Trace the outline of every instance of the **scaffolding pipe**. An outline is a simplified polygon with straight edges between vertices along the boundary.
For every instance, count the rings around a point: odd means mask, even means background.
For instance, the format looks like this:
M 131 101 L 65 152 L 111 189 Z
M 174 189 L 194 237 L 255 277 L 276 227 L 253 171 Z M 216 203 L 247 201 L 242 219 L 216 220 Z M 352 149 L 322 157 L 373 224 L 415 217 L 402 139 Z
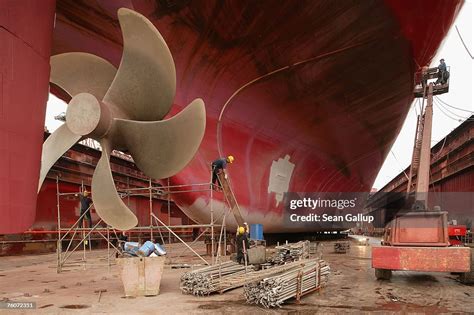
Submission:
M 153 216 L 157 222 L 161 223 L 164 226 L 180 241 L 187 247 L 196 255 L 203 261 L 208 265 L 210 264 L 203 258 L 193 249 L 185 242 L 175 233 L 161 221 L 158 217 L 153 214 Z
M 57 261 L 58 259 L 57 268 L 57 273 L 60 273 L 61 269 L 60 263 L 61 259 L 61 251 L 62 253 L 61 243 L 60 238 L 61 240 L 60 227 L 61 229 L 60 220 L 60 207 L 59 182 L 59 178 L 57 175 L 56 179 L 56 183 L 57 197 L 56 195 L 57 203 L 57 219 L 58 233 L 57 252 Z
M 142 233 L 149 232 L 153 240 L 153 232 L 156 228 L 160 234 L 163 244 L 164 240 L 161 230 L 168 229 L 168 240 L 171 245 L 171 234 L 175 237 L 197 256 L 207 265 L 210 264 L 190 246 L 178 235 L 171 229 L 206 228 L 192 244 L 193 244 L 210 229 L 213 250 L 215 245 L 214 234 L 214 227 L 221 227 L 219 242 L 222 240 L 222 234 L 226 227 L 222 225 L 215 225 L 214 212 L 212 201 L 213 195 L 212 184 L 207 183 L 193 184 L 171 185 L 168 177 L 168 186 L 163 186 L 153 187 L 151 180 L 149 178 L 149 186 L 145 188 L 129 188 L 129 179 L 128 177 L 127 188 L 127 192 L 134 191 L 148 190 L 150 209 L 150 227 L 135 227 L 128 231 L 128 233 Z M 168 223 L 171 223 L 171 193 L 179 193 L 205 191 L 210 190 L 211 200 L 210 198 L 211 214 L 211 224 L 197 224 L 177 225 L 173 226 L 164 224 L 153 212 L 153 190 L 163 190 L 164 188 L 168 189 L 167 195 L 168 207 Z M 57 241 L 57 273 L 61 272 L 62 267 L 65 266 L 67 261 L 82 243 L 84 250 L 84 254 L 83 258 L 84 264 L 84 268 L 86 268 L 85 241 L 90 240 L 91 233 L 98 233 L 102 239 L 107 240 L 107 254 L 108 258 L 107 263 L 110 272 L 111 245 L 116 251 L 121 252 L 121 250 L 111 243 L 109 225 L 104 228 L 99 226 L 103 221 L 99 220 L 94 226 L 87 228 L 77 226 L 91 208 L 88 208 L 71 227 L 65 228 L 61 228 L 60 203 L 60 196 L 77 195 L 77 193 L 61 193 L 59 189 L 59 179 L 57 176 L 56 181 L 57 206 L 58 218 L 58 226 L 57 230 L 35 231 L 28 231 L 23 234 L 42 234 L 57 233 L 59 239 L 51 241 Z M 171 191 L 171 188 L 180 188 L 198 186 L 203 186 L 206 185 L 212 189 L 200 189 Z M 73 232 L 69 245 L 63 255 L 62 250 L 62 242 Z M 78 232 L 82 232 L 82 236 L 79 240 L 80 242 L 70 251 L 71 246 Z M 212 250 L 211 264 L 214 263 L 215 254 Z M 80 191 L 84 191 L 84 185 L 82 181 Z M 130 196 L 134 194 L 127 193 L 129 204 L 130 202 Z M 158 226 L 154 226 L 153 218 L 156 222 Z M 118 239 L 115 229 L 112 231 Z M 27 240 L 18 242 L 29 242 Z M 226 213 L 223 213 L 225 219 Z M 89 246 L 91 250 L 90 242 Z

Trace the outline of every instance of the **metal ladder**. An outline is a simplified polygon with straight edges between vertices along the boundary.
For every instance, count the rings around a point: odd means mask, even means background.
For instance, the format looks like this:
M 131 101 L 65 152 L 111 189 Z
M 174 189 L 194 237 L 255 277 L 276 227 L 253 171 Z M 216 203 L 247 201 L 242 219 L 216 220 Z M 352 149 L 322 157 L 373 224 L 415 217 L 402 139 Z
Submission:
M 245 221 L 244 220 L 241 214 L 239 205 L 238 204 L 234 193 L 231 187 L 229 182 L 226 177 L 225 171 L 218 173 L 218 178 L 220 185 L 221 186 L 225 197 L 229 205 L 233 215 L 236 221 L 239 226 L 243 226 Z

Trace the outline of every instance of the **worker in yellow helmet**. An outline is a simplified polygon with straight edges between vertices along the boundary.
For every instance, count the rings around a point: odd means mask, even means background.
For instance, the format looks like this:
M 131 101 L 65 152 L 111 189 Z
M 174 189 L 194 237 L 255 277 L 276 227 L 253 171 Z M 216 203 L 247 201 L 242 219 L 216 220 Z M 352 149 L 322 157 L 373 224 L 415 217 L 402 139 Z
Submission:
M 233 155 L 228 155 L 230 156 L 220 158 L 213 161 L 211 165 L 212 171 L 212 181 L 211 188 L 213 188 L 217 186 L 219 188 L 216 190 L 222 189 L 222 188 L 219 182 L 218 175 L 226 169 L 227 165 L 233 163 L 234 159 Z
M 237 229 L 236 243 L 237 251 L 237 261 L 240 265 L 243 262 L 248 262 L 248 256 L 247 251 L 249 247 L 249 242 L 248 227 L 247 223 L 244 223 L 245 227 L 241 226 L 240 225 Z

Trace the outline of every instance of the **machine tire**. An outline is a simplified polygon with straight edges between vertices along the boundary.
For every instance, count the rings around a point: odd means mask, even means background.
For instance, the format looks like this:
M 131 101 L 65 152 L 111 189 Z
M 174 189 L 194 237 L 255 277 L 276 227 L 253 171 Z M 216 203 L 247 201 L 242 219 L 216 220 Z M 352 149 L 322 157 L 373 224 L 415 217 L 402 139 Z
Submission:
M 474 284 L 474 247 L 471 247 L 471 270 L 470 272 L 462 273 L 460 275 L 460 282 L 464 284 Z
M 387 269 L 380 269 L 376 268 L 375 271 L 375 275 L 377 280 L 390 280 L 392 273 L 392 271 Z

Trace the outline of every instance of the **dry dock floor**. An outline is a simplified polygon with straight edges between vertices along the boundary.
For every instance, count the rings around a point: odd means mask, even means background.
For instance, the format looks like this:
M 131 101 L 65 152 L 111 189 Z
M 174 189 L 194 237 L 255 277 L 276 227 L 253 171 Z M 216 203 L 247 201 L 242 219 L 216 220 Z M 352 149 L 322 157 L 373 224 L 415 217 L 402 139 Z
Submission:
M 88 265 L 85 270 L 82 262 L 83 252 L 74 253 L 69 265 L 58 275 L 56 271 L 56 254 L 0 257 L 0 301 L 37 302 L 37 309 L 29 311 L 8 311 L 12 314 L 31 313 L 59 314 L 92 313 L 136 314 L 225 314 L 252 313 L 280 314 L 347 313 L 375 312 L 386 313 L 402 312 L 407 313 L 468 313 L 474 311 L 474 287 L 458 283 L 456 275 L 436 273 L 396 272 L 390 281 L 377 281 L 371 268 L 370 256 L 371 246 L 364 246 L 353 239 L 350 252 L 346 254 L 333 254 L 333 241 L 324 242 L 322 258 L 329 262 L 332 270 L 329 285 L 320 292 L 312 293 L 304 297 L 299 305 L 290 302 L 279 309 L 269 310 L 246 304 L 243 295 L 242 288 L 227 292 L 206 297 L 198 297 L 180 294 L 179 285 L 180 276 L 189 269 L 172 269 L 169 264 L 165 267 L 159 296 L 149 297 L 125 298 L 117 264 L 107 267 L 107 250 L 95 250 L 86 253 Z M 172 244 L 169 257 L 173 263 L 184 262 L 200 262 L 187 253 L 184 257 L 176 258 L 183 248 L 183 244 Z M 196 249 L 201 253 L 205 252 L 204 244 L 199 244 Z M 100 303 L 98 290 L 107 290 L 101 294 Z M 0 310 L 0 315 L 8 312 Z

